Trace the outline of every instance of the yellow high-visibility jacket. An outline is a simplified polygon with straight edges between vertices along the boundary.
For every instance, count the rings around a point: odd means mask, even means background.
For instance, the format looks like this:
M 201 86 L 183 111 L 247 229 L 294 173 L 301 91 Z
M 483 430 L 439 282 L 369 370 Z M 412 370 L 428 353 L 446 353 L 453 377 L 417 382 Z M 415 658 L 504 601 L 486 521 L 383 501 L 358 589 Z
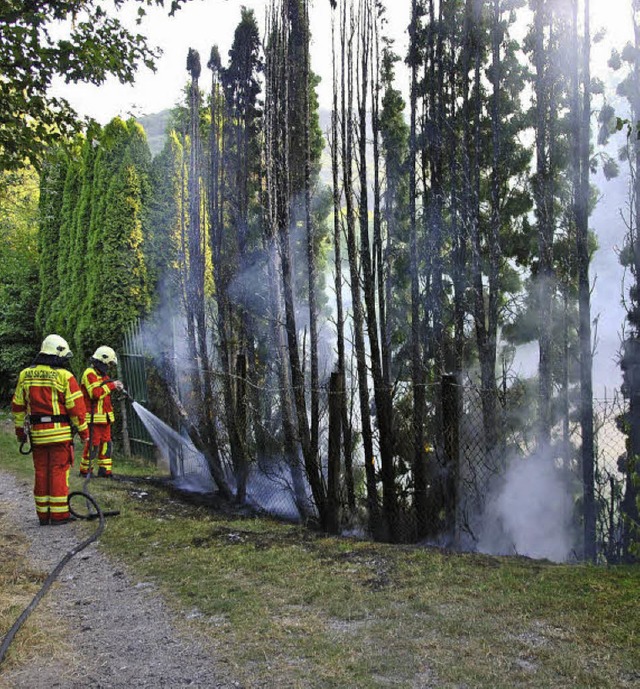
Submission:
M 12 401 L 12 409 L 16 430 L 24 428 L 25 419 L 28 415 L 32 445 L 46 445 L 72 441 L 73 425 L 83 437 L 87 430 L 87 423 L 85 417 L 85 405 L 81 389 L 72 373 L 65 369 L 39 364 L 27 368 L 21 371 Z
M 84 396 L 88 419 L 89 423 L 104 424 L 109 424 L 114 422 L 115 418 L 110 396 L 112 391 L 116 388 L 115 382 L 111 381 L 107 375 L 103 375 L 93 367 L 89 367 L 84 372 L 81 381 L 81 385 Z

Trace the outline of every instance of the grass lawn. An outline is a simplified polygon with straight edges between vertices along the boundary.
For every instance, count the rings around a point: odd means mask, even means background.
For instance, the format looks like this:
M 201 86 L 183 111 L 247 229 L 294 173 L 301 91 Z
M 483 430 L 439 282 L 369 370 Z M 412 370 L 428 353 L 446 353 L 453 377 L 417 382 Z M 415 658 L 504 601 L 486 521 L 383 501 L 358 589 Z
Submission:
M 181 502 L 170 489 L 140 480 L 92 481 L 91 492 L 105 510 L 119 509 L 120 516 L 109 520 L 99 547 L 125 561 L 141 580 L 155 582 L 185 625 L 197 626 L 221 660 L 221 668 L 247 687 L 371 689 L 379 687 L 568 688 L 640 687 L 640 567 L 598 567 L 469 554 L 334 538 L 293 525 Z M 18 557 L 9 565 L 4 557 L 0 570 L 1 633 L 7 630 L 21 609 L 15 601 L 30 601 L 25 592 L 36 591 L 38 579 Z M 12 436 L 0 432 L 0 467 L 30 473 L 30 462 L 18 455 Z M 149 475 L 150 467 L 128 467 L 115 457 L 115 474 Z

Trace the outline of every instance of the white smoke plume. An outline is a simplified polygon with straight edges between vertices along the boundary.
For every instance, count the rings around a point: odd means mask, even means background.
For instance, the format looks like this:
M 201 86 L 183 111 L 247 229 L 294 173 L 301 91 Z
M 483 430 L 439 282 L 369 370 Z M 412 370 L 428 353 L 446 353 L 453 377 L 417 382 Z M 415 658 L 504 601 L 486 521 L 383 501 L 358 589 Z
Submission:
M 487 500 L 479 535 L 478 548 L 480 552 L 507 555 L 519 554 L 535 558 L 544 558 L 557 562 L 568 561 L 574 548 L 573 501 L 567 477 L 547 454 L 539 453 L 523 458 L 513 459 L 506 472 L 491 492 Z

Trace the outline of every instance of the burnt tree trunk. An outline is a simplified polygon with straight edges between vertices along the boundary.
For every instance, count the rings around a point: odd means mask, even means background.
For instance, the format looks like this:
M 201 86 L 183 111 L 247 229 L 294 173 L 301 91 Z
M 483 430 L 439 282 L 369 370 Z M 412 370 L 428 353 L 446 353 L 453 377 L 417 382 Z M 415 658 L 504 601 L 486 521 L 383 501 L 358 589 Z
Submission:
M 341 373 L 331 373 L 329 392 L 329 431 L 327 477 L 327 509 L 324 527 L 329 533 L 338 534 L 340 527 L 340 468 L 341 428 L 344 391 L 344 380 Z
M 331 117 L 331 156 L 333 191 L 333 236 L 334 258 L 334 286 L 336 299 L 337 370 L 342 376 L 342 380 L 346 380 L 345 334 L 344 333 L 345 321 L 343 301 L 342 246 L 341 195 L 339 177 L 339 152 L 340 146 L 338 130 L 338 84 L 335 43 L 335 17 L 332 13 L 332 25 L 333 109 Z M 352 513 L 356 507 L 355 486 L 353 470 L 352 439 L 351 427 L 349 422 L 346 395 L 340 396 L 342 438 L 344 457 L 345 481 L 347 492 L 347 503 Z
M 409 60 L 411 71 L 410 105 L 409 196 L 411 291 L 411 374 L 413 397 L 412 427 L 414 452 L 413 465 L 414 499 L 418 539 L 425 536 L 429 533 L 428 504 L 427 459 L 425 448 L 424 432 L 425 404 L 426 400 L 421 337 L 421 321 L 417 224 L 417 179 L 416 160 L 418 151 L 417 138 L 417 108 L 418 92 L 417 75 L 419 55 L 418 38 L 418 0 L 412 0 L 412 15 L 409 31 L 410 35 Z
M 361 296 L 359 262 L 356 239 L 354 198 L 352 165 L 354 157 L 353 128 L 353 50 L 354 24 L 352 16 L 347 17 L 347 3 L 343 2 L 340 37 L 341 45 L 341 72 L 342 96 L 341 103 L 342 167 L 345 201 L 347 249 L 353 310 L 353 324 L 358 382 L 358 391 L 362 429 L 369 523 L 372 533 L 379 536 L 381 528 L 380 513 L 376 479 L 372 429 L 371 425 L 368 376 L 364 335 L 364 316 Z
M 363 294 L 366 308 L 366 321 L 370 354 L 371 372 L 379 433 L 379 445 L 383 494 L 383 511 L 388 538 L 394 542 L 399 538 L 398 511 L 393 454 L 392 411 L 390 386 L 385 385 L 382 373 L 376 300 L 375 279 L 373 273 L 369 224 L 367 152 L 367 97 L 369 89 L 371 46 L 374 24 L 370 1 L 361 4 L 360 24 L 360 87 L 358 101 L 358 150 L 359 154 L 358 163 L 360 190 L 359 199 L 360 261 L 362 273 Z M 377 216 L 379 222 L 379 210 Z
M 579 137 L 579 162 L 580 178 L 577 193 L 576 218 L 578 271 L 578 291 L 580 356 L 580 417 L 582 441 L 582 459 L 583 481 L 585 558 L 591 561 L 596 560 L 596 513 L 594 487 L 594 471 L 595 445 L 593 411 L 592 350 L 589 272 L 590 258 L 588 245 L 589 229 L 588 225 L 590 185 L 590 131 L 591 101 L 589 0 L 584 0 L 584 34 L 582 44 L 582 98 L 581 109 L 575 113 L 580 116 Z

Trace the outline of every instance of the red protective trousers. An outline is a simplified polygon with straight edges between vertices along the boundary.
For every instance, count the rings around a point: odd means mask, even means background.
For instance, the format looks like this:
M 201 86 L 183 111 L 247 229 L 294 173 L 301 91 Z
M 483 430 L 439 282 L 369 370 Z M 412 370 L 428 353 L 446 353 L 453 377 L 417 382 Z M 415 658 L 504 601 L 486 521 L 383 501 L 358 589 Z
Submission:
M 47 524 L 51 521 L 67 520 L 70 515 L 68 503 L 69 473 L 73 462 L 74 454 L 72 442 L 47 445 L 33 446 L 33 458 L 35 473 L 34 495 L 37 514 L 41 524 Z
M 111 453 L 112 443 L 111 428 L 110 424 L 104 424 L 94 423 L 91 428 L 90 433 L 90 439 L 85 444 L 80 465 L 80 475 L 87 476 L 91 465 L 92 474 L 96 474 L 96 467 L 91 463 L 97 459 L 98 469 L 103 468 L 107 476 L 110 476 L 112 472 L 112 460 Z M 91 448 L 88 446 L 91 442 Z

